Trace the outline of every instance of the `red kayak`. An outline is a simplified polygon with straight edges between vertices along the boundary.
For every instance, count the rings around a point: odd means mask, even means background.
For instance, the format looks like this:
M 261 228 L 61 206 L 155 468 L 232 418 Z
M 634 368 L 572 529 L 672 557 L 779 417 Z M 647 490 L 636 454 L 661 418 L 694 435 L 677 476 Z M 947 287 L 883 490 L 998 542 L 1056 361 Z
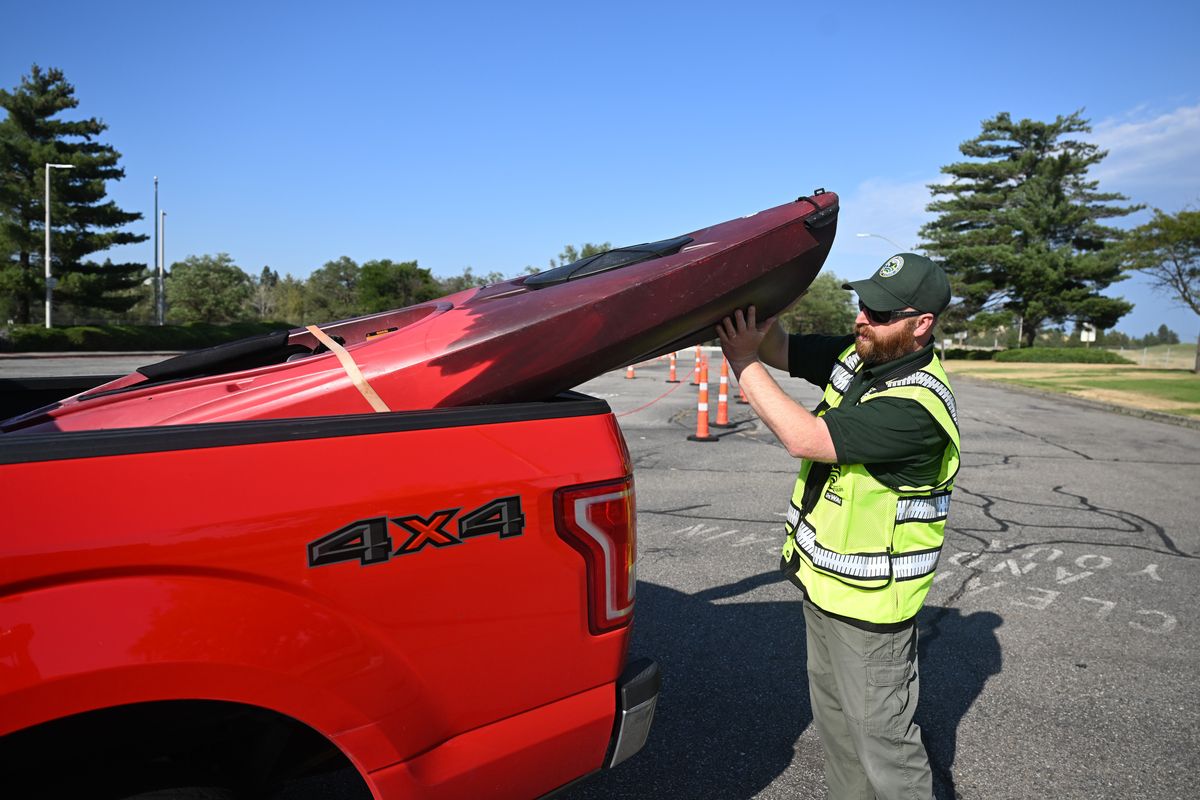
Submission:
M 322 325 L 279 332 L 190 353 L 149 366 L 100 387 L 0 424 L 4 432 L 48 432 L 317 416 L 538 400 L 548 398 L 605 372 L 712 339 L 715 323 L 735 309 L 755 303 L 762 319 L 783 309 L 802 293 L 820 271 L 836 231 L 837 194 L 821 191 L 793 202 L 667 240 L 617 249 L 534 275 L 463 292 L 407 308 Z

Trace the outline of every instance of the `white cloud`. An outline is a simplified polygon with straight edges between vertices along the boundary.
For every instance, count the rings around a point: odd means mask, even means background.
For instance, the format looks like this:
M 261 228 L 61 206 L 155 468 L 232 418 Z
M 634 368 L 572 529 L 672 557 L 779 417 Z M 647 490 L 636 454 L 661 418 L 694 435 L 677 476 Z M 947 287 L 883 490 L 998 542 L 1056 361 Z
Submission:
M 1172 211 L 1200 199 L 1200 104 L 1180 107 L 1165 113 L 1153 113 L 1144 108 L 1135 109 L 1119 117 L 1105 119 L 1095 124 L 1091 140 L 1108 152 L 1108 157 L 1090 172 L 1100 183 L 1100 190 L 1125 192 L 1134 202 L 1143 202 Z
M 932 197 L 926 184 L 941 182 L 940 175 L 923 180 L 903 181 L 875 177 L 862 181 L 850 191 L 841 193 L 837 236 L 825 269 L 846 280 L 866 277 L 887 258 L 899 251 L 912 250 L 919 240 L 918 231 L 933 216 L 924 210 Z M 857 237 L 858 233 L 869 233 L 870 237 Z
M 909 250 L 918 242 L 919 228 L 933 217 L 924 209 L 932 198 L 927 184 L 941 181 L 941 177 L 931 177 L 923 180 L 903 182 L 880 178 L 871 178 L 861 182 L 849 193 L 841 197 L 838 242 L 834 252 L 854 261 L 865 258 L 868 262 L 881 261 L 898 249 Z M 856 237 L 860 233 L 870 233 L 871 237 Z

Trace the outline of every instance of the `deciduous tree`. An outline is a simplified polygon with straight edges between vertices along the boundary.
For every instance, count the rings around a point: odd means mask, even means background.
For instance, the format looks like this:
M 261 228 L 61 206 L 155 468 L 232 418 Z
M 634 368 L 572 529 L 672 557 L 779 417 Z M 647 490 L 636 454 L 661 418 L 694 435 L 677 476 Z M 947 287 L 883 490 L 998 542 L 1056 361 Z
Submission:
M 1148 277 L 1156 289 L 1200 315 L 1200 211 L 1183 210 L 1173 216 L 1156 209 L 1152 221 L 1134 229 L 1122 246 L 1123 261 L 1129 269 L 1138 270 Z M 1194 371 L 1200 373 L 1200 335 Z
M 853 332 L 857 312 L 852 293 L 842 288 L 844 281 L 831 273 L 820 273 L 798 301 L 780 316 L 780 323 L 788 330 L 795 333 L 818 333 L 834 335 Z
M 308 298 L 309 294 L 304 282 L 290 275 L 286 275 L 281 278 L 274 291 L 277 301 L 276 313 L 278 317 L 298 325 L 305 325 L 321 321 L 313 318 L 309 313 Z
M 481 275 L 474 274 L 473 269 L 468 265 L 460 275 L 447 277 L 439 280 L 439 285 L 442 294 L 452 294 L 466 289 L 486 286 L 506 280 L 503 274 L 495 271 Z M 526 272 L 537 273 L 537 269 L 527 267 Z
M 191 256 L 173 264 L 165 280 L 168 320 L 172 322 L 228 322 L 246 318 L 252 291 L 251 278 L 237 266 L 227 253 L 214 255 Z
M 578 249 L 573 245 L 569 244 L 565 245 L 563 251 L 559 254 L 557 259 L 550 259 L 549 268 L 567 264 L 605 252 L 612 249 L 611 243 L 607 242 L 596 244 L 588 242 L 581 245 Z
M 588 242 L 577 248 L 571 244 L 566 245 L 556 258 L 549 259 L 547 269 L 551 269 L 602 253 L 612 249 L 611 243 L 607 242 L 597 244 Z M 524 274 L 536 274 L 540 272 L 540 268 L 530 265 L 524 269 Z
M 364 312 L 359 304 L 358 287 L 361 270 L 358 264 L 346 255 L 325 264 L 310 275 L 305 285 L 305 313 L 313 322 L 327 322 L 360 315 Z
M 388 259 L 368 261 L 362 265 L 358 282 L 359 305 L 363 314 L 400 308 L 434 299 L 442 294 L 440 287 L 429 270 L 420 268 L 417 261 L 395 262 Z
M 277 271 L 273 270 L 268 266 L 264 266 L 259 276 L 251 278 L 252 285 L 251 306 L 258 319 L 263 320 L 276 319 L 279 305 L 279 289 L 280 277 Z

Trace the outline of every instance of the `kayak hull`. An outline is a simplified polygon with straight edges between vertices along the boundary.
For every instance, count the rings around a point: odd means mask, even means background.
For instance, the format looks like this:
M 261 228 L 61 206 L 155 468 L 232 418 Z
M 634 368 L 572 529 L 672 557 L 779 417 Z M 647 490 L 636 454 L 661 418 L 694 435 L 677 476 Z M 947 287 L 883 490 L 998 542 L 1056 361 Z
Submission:
M 373 392 L 390 411 L 537 400 L 551 397 L 605 372 L 715 338 L 715 325 L 735 309 L 755 304 L 761 320 L 784 309 L 808 287 L 823 265 L 836 231 L 837 195 L 823 192 L 746 217 L 701 229 L 669 243 L 685 242 L 674 252 L 613 268 L 558 281 L 546 273 L 461 292 L 428 303 L 319 326 L 322 333 L 345 343 L 323 352 L 317 335 L 304 328 L 279 333 L 273 340 L 213 348 L 146 368 L 88 392 L 1 424 L 6 432 L 98 429 L 348 414 L 384 410 L 368 398 Z M 265 358 L 279 362 L 228 371 L 227 365 L 241 366 Z

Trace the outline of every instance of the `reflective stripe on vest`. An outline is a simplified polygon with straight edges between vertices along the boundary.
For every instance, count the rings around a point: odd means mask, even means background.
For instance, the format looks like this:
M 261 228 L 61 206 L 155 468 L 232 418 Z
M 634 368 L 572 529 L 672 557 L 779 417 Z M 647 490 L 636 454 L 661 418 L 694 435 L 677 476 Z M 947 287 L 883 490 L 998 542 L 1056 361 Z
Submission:
M 950 505 L 951 494 L 947 492 L 940 492 L 927 497 L 902 497 L 898 502 L 896 516 L 897 524 L 913 521 L 926 521 L 943 520 L 947 518 Z
M 903 378 L 887 381 L 885 386 L 889 389 L 910 386 L 921 386 L 931 390 L 942 401 L 957 427 L 958 422 L 956 402 L 952 392 L 949 387 L 935 377 L 926 372 L 919 371 Z M 866 394 L 876 393 L 872 391 Z
M 862 580 L 885 580 L 893 576 L 899 581 L 922 577 L 935 572 L 941 551 L 940 547 L 922 551 L 898 555 L 885 552 L 844 554 L 824 548 L 816 540 L 816 531 L 806 522 L 800 520 L 801 510 L 790 503 L 787 515 L 788 533 L 793 534 L 796 545 L 814 566 L 827 572 L 847 578 Z M 939 506 L 948 511 L 949 493 L 936 498 L 907 498 L 913 501 L 924 501 L 926 505 L 916 506 L 923 509 Z M 901 511 L 897 509 L 897 524 L 916 518 L 901 519 Z
M 860 359 L 856 352 L 851 354 L 843 360 L 836 361 L 830 379 L 830 384 L 838 394 L 843 394 L 848 387 L 860 362 Z
M 941 548 L 931 550 L 892 557 L 892 566 L 896 581 L 910 580 L 934 573 L 936 569 L 940 554 Z

